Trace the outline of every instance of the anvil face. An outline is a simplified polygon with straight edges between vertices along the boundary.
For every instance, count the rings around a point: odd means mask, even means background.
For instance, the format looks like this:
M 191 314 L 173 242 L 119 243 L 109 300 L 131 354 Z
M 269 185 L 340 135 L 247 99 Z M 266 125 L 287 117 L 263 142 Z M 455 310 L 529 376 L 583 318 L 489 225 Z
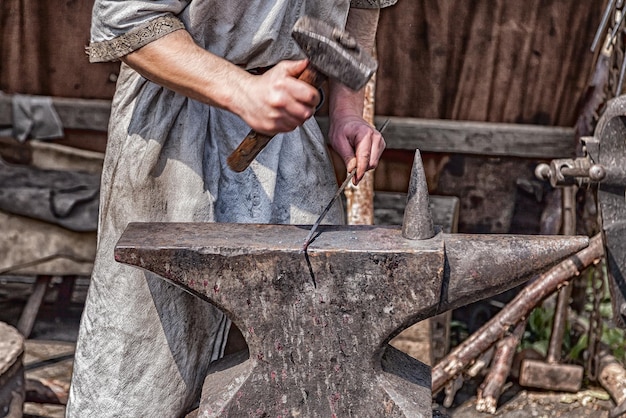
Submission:
M 222 309 L 242 331 L 249 347 L 249 355 L 217 362 L 206 381 L 201 412 L 206 416 L 413 417 L 430 416 L 430 373 L 424 378 L 424 365 L 388 346 L 386 342 L 405 328 L 440 311 L 491 296 L 519 284 L 522 277 L 587 245 L 587 239 L 558 237 L 464 236 L 439 234 L 428 240 L 410 240 L 403 238 L 401 228 L 361 226 L 323 227 L 305 254 L 299 251 L 310 227 L 283 225 L 221 224 L 130 224 L 116 247 L 116 260 L 154 272 Z M 490 265 L 472 269 L 472 258 L 491 261 Z

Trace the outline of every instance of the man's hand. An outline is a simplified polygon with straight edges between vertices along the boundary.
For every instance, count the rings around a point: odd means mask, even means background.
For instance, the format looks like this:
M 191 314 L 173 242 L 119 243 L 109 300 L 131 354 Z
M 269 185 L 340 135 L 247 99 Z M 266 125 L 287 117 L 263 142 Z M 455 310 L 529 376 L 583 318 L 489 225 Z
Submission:
M 383 136 L 360 116 L 354 115 L 335 115 L 331 124 L 329 134 L 329 139 L 332 147 L 342 158 L 349 173 L 356 168 L 356 174 L 354 178 L 354 184 L 357 184 L 363 177 L 366 171 L 376 168 L 379 160 L 385 147 L 385 142 Z
M 317 89 L 309 84 L 296 79 L 307 66 L 308 60 L 299 61 L 282 61 L 261 76 L 253 76 L 248 79 L 243 89 L 244 94 L 237 100 L 235 107 L 239 109 L 237 113 L 257 132 L 271 135 L 281 132 L 289 132 L 301 125 L 313 115 L 320 100 L 320 95 Z

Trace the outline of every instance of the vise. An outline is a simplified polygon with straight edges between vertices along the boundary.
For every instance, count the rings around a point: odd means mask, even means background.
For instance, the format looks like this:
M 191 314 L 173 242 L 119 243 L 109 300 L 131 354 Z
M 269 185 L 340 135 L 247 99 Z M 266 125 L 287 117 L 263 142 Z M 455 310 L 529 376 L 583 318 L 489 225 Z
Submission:
M 553 187 L 576 185 L 585 187 L 592 186 L 597 187 L 597 203 L 600 217 L 610 282 L 610 289 L 615 323 L 626 329 L 626 96 L 619 96 L 608 103 L 595 129 L 594 137 L 582 137 L 584 156 L 573 159 L 557 159 L 548 164 L 537 165 L 536 174 L 539 178 L 549 180 Z
M 430 368 L 387 344 L 393 337 L 415 322 L 463 305 L 500 293 L 521 283 L 529 277 L 588 245 L 587 237 L 540 236 L 474 235 L 436 233 L 427 208 L 428 196 L 421 158 L 416 154 L 403 227 L 353 226 L 322 226 L 306 252 L 300 251 L 310 226 L 282 225 L 187 223 L 136 223 L 128 225 L 115 250 L 117 260 L 155 273 L 221 309 L 243 333 L 249 349 L 213 362 L 204 385 L 198 416 L 273 417 L 431 417 Z

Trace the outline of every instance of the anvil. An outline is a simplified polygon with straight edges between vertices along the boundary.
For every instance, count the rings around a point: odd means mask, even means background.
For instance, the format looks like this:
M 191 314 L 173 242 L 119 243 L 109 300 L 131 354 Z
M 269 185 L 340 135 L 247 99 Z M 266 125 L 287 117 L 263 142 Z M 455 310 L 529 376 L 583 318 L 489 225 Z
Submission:
M 430 371 L 428 367 L 386 344 L 399 332 L 416 322 L 445 311 L 503 292 L 587 245 L 587 237 L 437 234 L 427 239 L 406 239 L 401 227 L 355 226 L 323 226 L 305 254 L 300 251 L 310 226 L 280 225 L 191 223 L 135 223 L 129 225 L 117 244 L 115 255 L 118 261 L 149 270 L 220 308 L 242 332 L 249 350 L 213 363 L 204 386 L 199 416 L 266 417 L 431 417 Z

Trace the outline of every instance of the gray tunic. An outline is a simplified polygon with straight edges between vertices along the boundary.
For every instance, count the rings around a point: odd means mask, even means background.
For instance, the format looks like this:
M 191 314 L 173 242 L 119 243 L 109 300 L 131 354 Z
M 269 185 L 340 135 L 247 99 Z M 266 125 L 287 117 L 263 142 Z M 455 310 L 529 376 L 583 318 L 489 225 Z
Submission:
M 222 355 L 230 323 L 219 310 L 142 270 L 113 261 L 114 245 L 129 222 L 176 222 L 313 223 L 336 189 L 334 173 L 319 128 L 313 119 L 291 133 L 277 135 L 246 171 L 236 174 L 227 167 L 226 159 L 250 129 L 237 115 L 199 103 L 146 80 L 123 63 L 113 103 L 102 181 L 97 256 L 80 329 L 67 414 L 71 417 L 176 417 L 185 412 L 198 397 L 208 364 Z M 289 33 L 299 15 L 307 14 L 343 27 L 350 5 L 349 0 L 275 0 L 216 1 L 212 0 L 95 0 L 89 53 L 91 61 L 112 61 L 172 31 L 185 28 L 200 46 L 245 68 L 264 67 L 301 56 Z M 342 221 L 341 207 L 335 207 L 325 219 L 335 223 Z M 359 0 L 358 7 L 370 7 L 370 1 Z

